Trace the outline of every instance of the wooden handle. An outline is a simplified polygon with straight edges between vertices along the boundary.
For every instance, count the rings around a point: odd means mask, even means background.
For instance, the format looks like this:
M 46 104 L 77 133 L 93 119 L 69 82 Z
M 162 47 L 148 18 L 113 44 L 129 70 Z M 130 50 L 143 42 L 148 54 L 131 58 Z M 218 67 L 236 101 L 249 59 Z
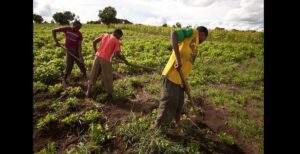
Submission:
M 80 61 L 82 60 L 80 59 L 70 52 L 68 52 L 70 51 L 63 46 L 61 44 L 60 47 L 64 49 L 65 51 L 66 49 L 66 52 L 72 56 L 74 58 L 84 65 L 85 65 L 84 62 Z

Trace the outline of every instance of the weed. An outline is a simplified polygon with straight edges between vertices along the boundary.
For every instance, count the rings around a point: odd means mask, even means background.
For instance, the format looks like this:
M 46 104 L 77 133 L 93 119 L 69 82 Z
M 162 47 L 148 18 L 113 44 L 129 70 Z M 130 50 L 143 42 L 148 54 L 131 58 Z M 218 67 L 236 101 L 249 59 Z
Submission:
M 56 114 L 48 113 L 47 115 L 39 119 L 36 126 L 38 130 L 39 129 L 42 128 L 48 124 L 48 123 L 52 121 L 56 121 L 57 119 L 57 115 Z
M 61 84 L 59 83 L 52 86 L 49 86 L 48 89 L 49 93 L 54 94 L 58 94 L 62 92 L 63 90 L 63 88 Z
M 228 133 L 222 132 L 218 134 L 218 137 L 220 141 L 231 145 L 235 144 L 234 138 L 230 135 L 226 134 Z
M 90 110 L 86 112 L 85 113 L 84 115 L 80 117 L 80 121 L 81 120 L 85 122 L 95 122 L 102 114 L 96 110 Z
M 113 138 L 114 138 L 114 137 L 111 132 L 108 131 L 108 128 L 106 124 L 104 129 L 101 124 L 96 124 L 92 123 L 91 125 L 90 123 L 89 132 L 89 136 L 93 142 L 97 143 L 95 144 L 100 144 L 104 142 Z
M 55 142 L 51 142 L 47 144 L 47 147 L 46 147 L 40 151 L 36 153 L 39 154 L 56 154 L 57 153 L 56 144 Z

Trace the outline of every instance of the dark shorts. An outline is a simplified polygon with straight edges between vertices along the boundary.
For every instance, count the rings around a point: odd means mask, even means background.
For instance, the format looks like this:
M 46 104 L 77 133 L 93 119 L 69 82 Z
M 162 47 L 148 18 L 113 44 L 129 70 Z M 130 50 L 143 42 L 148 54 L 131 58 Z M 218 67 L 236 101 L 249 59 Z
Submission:
M 78 52 L 71 50 L 68 51 L 73 54 L 73 55 L 79 59 L 81 59 L 81 62 L 79 61 L 67 52 L 66 53 L 66 72 L 65 79 L 67 79 L 70 75 L 74 65 L 74 63 L 76 63 L 80 70 L 82 74 L 84 74 L 85 77 L 86 75 L 86 69 L 84 64 L 83 57 L 80 57 Z
M 155 124 L 156 127 L 168 127 L 174 118 L 177 119 L 179 119 L 181 115 L 182 108 L 184 103 L 184 91 L 181 87 L 181 86 L 172 82 L 166 78 L 164 76 L 163 81 L 162 97 L 161 99 L 158 110 L 158 115 Z

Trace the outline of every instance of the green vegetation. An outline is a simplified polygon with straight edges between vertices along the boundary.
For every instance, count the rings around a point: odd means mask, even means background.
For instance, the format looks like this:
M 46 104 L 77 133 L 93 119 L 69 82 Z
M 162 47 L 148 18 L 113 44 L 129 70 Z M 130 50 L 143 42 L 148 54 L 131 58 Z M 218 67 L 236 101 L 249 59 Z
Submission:
M 96 95 L 88 104 L 81 96 L 85 91 L 77 83 L 67 89 L 63 90 L 59 80 L 65 67 L 64 57 L 65 53 L 61 48 L 55 47 L 51 32 L 52 28 L 59 27 L 55 24 L 34 24 L 33 41 L 34 66 L 33 89 L 47 94 L 55 94 L 54 98 L 34 100 L 34 105 L 38 107 L 42 104 L 51 110 L 44 111 L 37 119 L 36 128 L 43 128 L 51 121 L 57 121 L 71 124 L 77 120 L 89 124 L 93 123 L 83 135 L 84 139 L 80 140 L 74 147 L 65 151 L 72 153 L 86 153 L 105 150 L 102 144 L 113 136 L 121 136 L 125 144 L 136 153 L 141 152 L 161 151 L 167 153 L 201 153 L 205 146 L 198 142 L 189 142 L 185 144 L 171 140 L 167 137 L 149 129 L 156 116 L 155 111 L 139 118 L 134 114 L 128 117 L 129 121 L 116 124 L 115 128 L 105 129 L 106 121 L 103 125 L 96 121 L 106 113 L 101 111 L 101 105 L 110 105 L 104 104 L 106 96 L 99 81 L 95 87 Z M 202 99 L 206 102 L 220 108 L 224 108 L 228 113 L 227 126 L 234 129 L 248 142 L 256 143 L 259 148 L 259 153 L 263 153 L 263 137 L 264 79 L 263 49 L 264 33 L 260 32 L 227 30 L 217 29 L 209 31 L 209 36 L 206 42 L 198 46 L 198 54 L 188 81 L 192 90 L 192 96 Z M 91 69 L 94 58 L 94 52 L 92 48 L 92 40 L 103 33 L 110 32 L 115 28 L 121 28 L 124 34 L 122 40 L 122 51 L 128 61 L 134 64 L 150 67 L 158 71 L 147 71 L 126 66 L 125 64 L 113 62 L 113 72 L 119 74 L 120 78 L 114 80 L 114 99 L 125 98 L 130 100 L 135 98 L 141 88 L 151 98 L 159 99 L 161 88 L 161 73 L 171 53 L 170 34 L 174 28 L 170 27 L 135 25 L 120 24 L 108 26 L 100 24 L 84 24 L 81 29 L 84 39 L 82 46 L 82 52 L 88 73 Z M 216 137 L 223 143 L 236 144 L 237 140 L 233 135 L 220 131 Z M 76 82 L 80 74 L 79 69 L 75 64 L 71 76 L 71 82 Z M 63 42 L 64 36 L 59 34 L 58 39 Z M 213 147 L 211 142 L 207 142 L 208 147 Z M 86 105 L 81 108 L 77 105 Z M 66 96 L 57 100 L 62 95 Z M 76 110 L 72 110 L 75 106 Z
M 52 142 L 48 143 L 47 147 L 38 152 L 37 154 L 56 154 L 56 143 L 55 142 Z
M 80 120 L 84 121 L 85 122 L 95 122 L 97 119 L 98 118 L 101 116 L 101 113 L 96 110 L 90 110 L 86 112 L 85 113 L 81 118 L 80 116 Z
M 219 138 L 222 142 L 232 145 L 236 142 L 234 142 L 234 138 L 230 135 L 226 134 L 228 133 L 223 132 L 219 134 L 218 135 Z
M 46 91 L 47 89 L 47 85 L 46 85 L 43 83 L 39 81 L 35 82 L 33 84 L 33 90 L 34 90 L 42 92 L 40 91 Z
M 67 87 L 62 94 L 62 95 L 66 95 L 71 97 L 75 97 L 79 95 L 79 94 L 83 92 L 81 88 L 82 87 L 77 86 L 79 87 Z
M 57 84 L 56 84 L 53 86 L 50 85 L 48 88 L 49 93 L 54 94 L 58 94 L 62 92 L 63 90 L 63 88 L 61 84 L 59 83 Z
M 40 119 L 39 120 L 36 126 L 37 130 L 38 129 L 42 128 L 52 121 L 56 121 L 57 119 L 57 115 L 49 113 L 50 114 L 48 114 Z
M 90 124 L 89 132 L 89 136 L 94 143 L 99 144 L 103 143 L 104 142 L 113 138 L 112 133 L 110 132 L 108 132 L 108 127 L 102 128 L 104 127 L 100 124 L 92 124 L 94 123 Z

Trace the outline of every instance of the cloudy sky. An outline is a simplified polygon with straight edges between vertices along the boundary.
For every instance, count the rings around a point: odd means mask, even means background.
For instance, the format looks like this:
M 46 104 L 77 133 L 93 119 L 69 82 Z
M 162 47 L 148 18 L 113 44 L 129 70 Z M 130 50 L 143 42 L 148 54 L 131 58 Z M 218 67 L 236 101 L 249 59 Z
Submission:
M 80 21 L 84 22 L 98 19 L 98 11 L 108 6 L 114 7 L 117 11 L 117 18 L 127 19 L 134 23 L 139 23 L 151 25 L 161 25 L 166 22 L 169 25 L 173 25 L 177 22 L 179 22 L 184 26 L 190 25 L 195 26 L 203 25 L 208 27 L 208 28 L 223 27 L 227 29 L 240 29 L 244 30 L 247 29 L 263 31 L 264 17 L 264 4 L 263 0 L 33 0 L 33 12 L 42 16 L 46 21 L 51 21 L 53 13 L 61 11 L 70 11 L 79 16 Z

